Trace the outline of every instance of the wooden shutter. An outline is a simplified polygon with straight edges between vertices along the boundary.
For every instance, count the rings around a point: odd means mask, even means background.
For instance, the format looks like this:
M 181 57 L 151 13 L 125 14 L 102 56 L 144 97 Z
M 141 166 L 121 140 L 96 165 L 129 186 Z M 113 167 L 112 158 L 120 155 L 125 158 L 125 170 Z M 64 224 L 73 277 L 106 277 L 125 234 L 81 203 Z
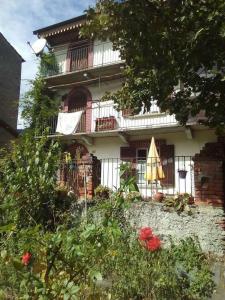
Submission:
M 160 148 L 160 157 L 165 177 L 162 181 L 161 179 L 160 181 L 163 186 L 174 186 L 175 182 L 175 168 L 174 149 L 174 145 L 169 145 L 161 144 L 159 150 Z
M 136 148 L 134 147 L 121 147 L 120 150 L 120 156 L 121 160 L 126 161 L 135 162 L 136 160 Z

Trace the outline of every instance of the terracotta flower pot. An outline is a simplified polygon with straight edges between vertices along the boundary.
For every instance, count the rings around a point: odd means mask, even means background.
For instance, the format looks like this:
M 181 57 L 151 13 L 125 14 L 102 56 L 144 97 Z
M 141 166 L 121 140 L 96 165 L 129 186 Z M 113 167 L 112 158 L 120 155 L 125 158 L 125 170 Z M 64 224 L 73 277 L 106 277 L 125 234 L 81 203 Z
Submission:
M 153 197 L 154 201 L 161 202 L 162 202 L 164 198 L 164 194 L 161 192 L 156 192 Z

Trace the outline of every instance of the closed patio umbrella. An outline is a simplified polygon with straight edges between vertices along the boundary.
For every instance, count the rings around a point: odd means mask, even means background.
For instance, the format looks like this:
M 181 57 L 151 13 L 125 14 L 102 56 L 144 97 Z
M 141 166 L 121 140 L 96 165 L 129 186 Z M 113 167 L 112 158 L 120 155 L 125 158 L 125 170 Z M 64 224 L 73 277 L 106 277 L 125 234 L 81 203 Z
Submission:
M 157 149 L 155 144 L 155 140 L 154 137 L 152 137 L 149 151 L 147 159 L 147 166 L 146 170 L 145 179 L 148 181 L 153 181 L 165 178 L 165 176 L 163 171 L 162 166 Z

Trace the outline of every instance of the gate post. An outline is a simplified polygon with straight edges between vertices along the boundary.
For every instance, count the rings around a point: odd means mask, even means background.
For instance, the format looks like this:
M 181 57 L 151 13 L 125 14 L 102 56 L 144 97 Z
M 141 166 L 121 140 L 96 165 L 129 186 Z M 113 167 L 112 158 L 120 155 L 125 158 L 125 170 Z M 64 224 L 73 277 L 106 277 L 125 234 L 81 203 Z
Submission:
M 78 163 L 78 189 L 79 199 L 84 199 L 86 194 L 86 196 L 88 200 L 92 200 L 94 196 L 94 190 L 100 183 L 100 162 L 96 157 L 91 154 L 85 154 Z

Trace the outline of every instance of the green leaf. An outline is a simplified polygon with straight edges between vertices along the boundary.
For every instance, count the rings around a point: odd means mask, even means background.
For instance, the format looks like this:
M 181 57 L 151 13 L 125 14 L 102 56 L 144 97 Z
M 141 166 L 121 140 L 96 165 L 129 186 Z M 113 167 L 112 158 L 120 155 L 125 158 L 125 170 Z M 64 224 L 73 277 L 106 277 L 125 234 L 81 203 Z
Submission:
M 91 270 L 89 274 L 90 277 L 92 281 L 97 281 L 95 280 L 101 281 L 103 279 L 102 275 L 99 271 L 95 270 Z
M 19 271 L 23 270 L 24 268 L 24 267 L 20 260 L 19 260 L 15 258 L 13 260 L 12 258 L 12 263 L 15 269 Z
M 14 231 L 16 227 L 15 224 L 11 224 L 13 223 L 5 225 L 4 226 L 0 226 L 0 233 L 4 233 Z
M 65 293 L 63 296 L 63 299 L 66 300 L 70 299 L 70 294 L 69 293 Z

